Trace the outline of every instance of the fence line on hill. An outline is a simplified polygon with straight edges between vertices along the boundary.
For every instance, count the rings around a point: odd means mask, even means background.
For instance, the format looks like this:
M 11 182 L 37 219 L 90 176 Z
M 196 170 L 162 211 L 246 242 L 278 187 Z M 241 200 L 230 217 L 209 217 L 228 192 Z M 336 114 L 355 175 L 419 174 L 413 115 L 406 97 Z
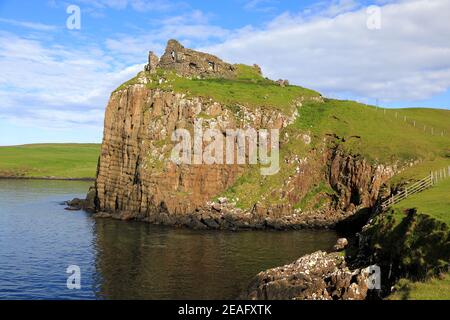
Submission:
M 414 127 L 419 129 L 422 128 L 424 133 L 428 133 L 434 136 L 448 136 L 449 133 L 448 133 L 447 129 L 444 129 L 431 126 L 423 123 L 405 115 L 403 115 L 396 109 L 390 109 L 382 108 L 378 106 L 375 106 L 375 110 L 382 112 L 384 116 L 385 115 L 391 114 L 391 116 L 393 116 L 395 120 L 399 120 L 404 122 Z
M 380 206 L 382 212 L 389 207 L 396 204 L 412 195 L 423 191 L 431 187 L 440 181 L 446 178 L 450 178 L 450 166 L 446 167 L 448 168 L 443 168 L 435 171 L 431 171 L 429 175 L 418 181 L 412 184 L 407 186 L 401 191 L 398 194 L 390 196 L 390 197 L 382 202 Z

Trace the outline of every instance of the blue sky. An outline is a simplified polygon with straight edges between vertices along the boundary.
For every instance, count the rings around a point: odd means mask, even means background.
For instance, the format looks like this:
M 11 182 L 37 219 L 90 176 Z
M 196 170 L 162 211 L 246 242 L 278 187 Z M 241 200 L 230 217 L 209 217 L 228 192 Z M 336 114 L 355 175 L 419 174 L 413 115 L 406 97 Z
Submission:
M 388 107 L 423 107 L 450 108 L 450 0 L 379 0 L 369 1 L 347 0 L 306 1 L 274 0 L 189 1 L 147 0 L 86 0 L 78 1 L 36 0 L 24 2 L 0 0 L 0 145 L 46 142 L 101 142 L 104 110 L 111 91 L 121 83 L 132 77 L 143 68 L 149 49 L 161 54 L 168 39 L 175 38 L 190 47 L 209 51 L 231 62 L 258 63 L 270 78 L 287 78 L 293 83 L 318 90 L 327 96 L 373 103 L 378 99 L 381 105 Z M 69 15 L 65 12 L 69 5 L 77 5 L 81 11 L 81 30 L 70 30 L 65 26 Z M 380 27 L 372 30 L 366 26 L 371 14 L 366 8 L 376 4 L 380 14 Z

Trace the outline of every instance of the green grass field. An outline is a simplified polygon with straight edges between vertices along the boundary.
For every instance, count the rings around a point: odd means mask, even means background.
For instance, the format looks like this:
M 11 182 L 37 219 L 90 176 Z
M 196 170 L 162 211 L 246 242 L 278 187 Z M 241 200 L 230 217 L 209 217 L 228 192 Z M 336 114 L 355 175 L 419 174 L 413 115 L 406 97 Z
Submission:
M 256 107 L 277 109 L 287 114 L 291 114 L 295 110 L 294 101 L 303 97 L 303 99 L 313 98 L 317 98 L 321 96 L 318 92 L 298 86 L 291 85 L 283 87 L 280 86 L 273 81 L 265 78 L 257 73 L 253 67 L 242 65 L 236 65 L 238 72 L 237 78 L 233 79 L 221 79 L 217 78 L 199 79 L 191 79 L 178 76 L 172 72 L 160 69 L 153 74 L 142 72 L 135 77 L 121 85 L 116 90 L 120 90 L 137 83 L 139 78 L 144 76 L 151 81 L 147 84 L 147 88 L 158 88 L 164 90 L 171 90 L 185 94 L 191 97 L 199 97 L 210 98 L 231 108 L 240 105 L 247 107 L 251 109 Z M 159 83 L 160 80 L 165 82 Z
M 416 160 L 421 162 L 408 168 L 392 179 L 391 183 L 395 184 L 403 180 L 408 181 L 425 177 L 432 170 L 440 169 L 450 165 L 450 110 L 420 109 L 395 109 L 385 110 L 351 101 L 345 101 L 330 99 L 326 99 L 324 103 L 307 101 L 298 109 L 299 116 L 294 124 L 285 129 L 290 137 L 296 137 L 300 133 L 308 133 L 312 139 L 311 145 L 307 146 L 298 139 L 292 139 L 287 143 L 282 144 L 280 152 L 280 159 L 296 154 L 301 156 L 306 154 L 313 148 L 319 148 L 325 137 L 334 135 L 338 136 L 340 146 L 348 152 L 362 157 L 374 163 L 391 164 L 398 164 L 401 168 Z M 295 174 L 295 166 L 280 161 L 280 171 L 277 175 L 264 177 L 257 173 L 258 168 L 251 168 L 229 189 L 223 195 L 233 199 L 239 198 L 238 205 L 246 209 L 264 196 L 266 202 L 273 204 L 280 201 L 278 196 L 271 197 L 271 191 L 280 187 L 289 176 Z M 309 198 L 321 199 L 319 193 L 333 193 L 328 185 L 318 186 L 309 194 Z M 297 207 L 309 209 L 317 205 L 313 200 L 307 204 L 299 203 Z M 444 135 L 433 135 L 429 132 L 423 131 L 423 126 L 440 131 Z M 416 124 L 407 121 L 414 117 Z M 406 123 L 404 119 L 405 114 L 407 118 Z
M 421 213 L 427 214 L 450 225 L 450 177 L 439 182 L 429 189 L 417 194 L 413 195 L 394 206 L 394 208 L 403 209 L 417 208 L 418 212 Z
M 22 177 L 45 178 L 95 178 L 97 163 L 100 152 L 100 144 L 34 144 L 30 145 L 0 147 L 0 176 L 7 177 Z
M 400 221 L 404 217 L 402 213 L 406 209 L 416 208 L 419 213 L 428 215 L 436 219 L 445 223 L 450 226 L 450 177 L 439 182 L 429 189 L 417 194 L 413 195 L 394 206 L 398 213 L 396 220 Z M 424 299 L 441 300 L 450 300 L 450 275 L 447 273 L 443 279 L 435 278 L 422 282 L 414 282 L 404 279 L 400 280 L 397 286 L 398 290 L 393 294 L 388 297 L 388 299 L 397 300 L 420 300 Z
M 324 136 L 334 134 L 343 140 L 341 145 L 354 154 L 361 154 L 367 159 L 389 164 L 397 160 L 409 160 L 418 159 L 434 161 L 445 158 L 450 162 L 450 110 L 424 109 L 381 109 L 351 101 L 328 99 L 323 103 L 307 102 L 299 110 L 300 116 L 296 124 L 297 128 L 306 131 L 311 131 L 316 138 L 315 140 L 318 144 Z M 427 127 L 429 131 L 423 131 L 423 126 Z M 430 128 L 433 128 L 434 135 L 431 134 Z M 407 121 L 403 121 L 405 116 Z
M 404 279 L 400 280 L 397 286 L 398 287 L 396 292 L 389 296 L 388 300 L 450 300 L 450 275 L 446 274 L 443 279 L 434 278 L 424 282 L 412 282 L 408 280 Z

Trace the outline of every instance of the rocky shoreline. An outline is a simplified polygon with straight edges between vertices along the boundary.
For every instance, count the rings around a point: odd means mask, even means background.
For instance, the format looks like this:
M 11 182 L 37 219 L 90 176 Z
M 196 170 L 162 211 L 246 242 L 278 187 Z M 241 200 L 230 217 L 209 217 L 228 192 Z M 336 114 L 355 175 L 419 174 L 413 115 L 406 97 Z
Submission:
M 319 214 L 315 217 L 309 217 L 305 219 L 301 217 L 287 216 L 275 218 L 260 216 L 249 213 L 243 215 L 231 214 L 224 214 L 216 212 L 195 212 L 191 214 L 171 215 L 164 213 L 155 214 L 151 216 L 140 219 L 127 212 L 116 213 L 96 212 L 93 217 L 100 218 L 111 218 L 121 220 L 133 220 L 151 223 L 152 224 L 179 227 L 183 227 L 200 230 L 229 230 L 233 231 L 244 230 L 261 230 L 265 229 L 282 230 L 319 229 L 325 229 L 332 228 L 339 222 L 326 220 L 324 216 Z
M 244 210 L 237 208 L 234 203 L 229 203 L 227 198 L 219 198 L 219 200 L 214 202 L 210 202 L 191 213 L 174 214 L 170 214 L 162 208 L 158 211 L 151 214 L 142 216 L 138 215 L 134 212 L 129 212 L 123 211 L 111 213 L 102 211 L 96 211 L 95 200 L 95 188 L 91 187 L 86 199 L 74 199 L 66 202 L 67 208 L 65 209 L 70 211 L 79 210 L 84 210 L 93 213 L 94 218 L 111 218 L 125 221 L 134 220 L 160 225 L 183 227 L 200 230 L 230 230 L 234 231 L 243 230 L 261 230 L 265 229 L 280 230 L 323 229 L 333 228 L 339 223 L 347 219 L 353 215 L 353 212 L 348 212 L 333 210 L 320 210 L 313 212 L 300 212 L 288 214 L 274 214 L 274 212 L 261 207 L 255 206 L 250 210 Z M 281 212 L 284 211 L 282 207 L 277 209 Z
M 290 264 L 270 269 L 259 273 L 251 282 L 246 291 L 241 294 L 240 299 L 251 300 L 362 300 L 366 299 L 368 292 L 369 271 L 365 268 L 351 270 L 348 266 L 343 255 L 339 252 L 327 253 L 322 251 L 318 251 L 302 257 Z
M 345 248 L 345 252 L 339 252 L 327 253 L 320 251 L 304 256 L 290 264 L 260 272 L 251 282 L 247 289 L 241 295 L 240 299 L 269 300 L 277 299 L 336 300 L 362 300 L 381 299 L 396 291 L 398 280 L 404 278 L 420 281 L 435 277 L 442 278 L 450 269 L 450 254 L 448 250 L 450 243 L 450 230 L 446 224 L 427 215 L 419 213 L 414 209 L 406 210 L 402 219 L 397 225 L 394 220 L 401 213 L 392 209 L 372 217 L 362 229 L 351 237 L 350 245 L 346 239 L 339 239 L 333 250 L 340 251 Z

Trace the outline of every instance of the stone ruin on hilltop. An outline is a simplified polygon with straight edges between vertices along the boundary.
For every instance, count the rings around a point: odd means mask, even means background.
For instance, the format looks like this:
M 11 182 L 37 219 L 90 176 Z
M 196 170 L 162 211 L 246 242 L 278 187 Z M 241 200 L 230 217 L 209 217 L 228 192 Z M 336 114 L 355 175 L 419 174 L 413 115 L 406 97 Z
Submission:
M 213 55 L 197 51 L 183 47 L 178 41 L 172 39 L 168 41 L 165 52 L 160 59 L 151 51 L 149 53 L 149 61 L 145 68 L 146 71 L 155 72 L 158 67 L 167 70 L 174 70 L 178 74 L 182 76 L 189 77 L 197 76 L 203 78 L 235 78 L 237 74 L 236 66 L 225 62 Z M 261 69 L 256 65 L 253 66 L 261 75 Z

